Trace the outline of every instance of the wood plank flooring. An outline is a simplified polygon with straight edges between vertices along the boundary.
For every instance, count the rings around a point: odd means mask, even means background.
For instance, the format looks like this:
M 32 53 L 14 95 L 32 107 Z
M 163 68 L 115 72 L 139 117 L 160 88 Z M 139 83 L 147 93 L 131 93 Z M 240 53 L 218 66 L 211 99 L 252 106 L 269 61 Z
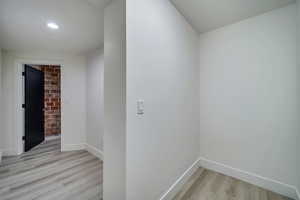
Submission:
M 19 156 L 9 157 L 4 158 L 0 166 L 0 200 L 102 200 L 103 166 L 103 162 L 86 151 L 60 152 L 60 140 L 55 140 L 47 141 L 30 151 Z M 290 200 L 290 199 L 247 183 L 206 169 L 200 168 L 191 178 L 173 200 Z
M 200 168 L 191 178 L 173 200 L 292 200 L 282 196 L 250 184 L 234 178 L 223 175 L 219 173 L 204 169 Z
M 59 139 L 54 140 L 46 141 L 32 150 L 19 156 L 9 157 L 4 158 L 0 166 L 0 200 L 102 200 L 103 166 L 103 162 L 86 151 L 61 152 L 60 149 L 61 144 Z

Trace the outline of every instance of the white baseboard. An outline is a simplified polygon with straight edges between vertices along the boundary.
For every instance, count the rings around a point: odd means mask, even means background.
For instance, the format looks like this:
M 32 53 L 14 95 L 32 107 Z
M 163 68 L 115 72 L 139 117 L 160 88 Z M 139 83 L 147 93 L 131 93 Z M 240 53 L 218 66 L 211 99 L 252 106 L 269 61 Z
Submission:
M 86 143 L 85 145 L 85 149 L 92 154 L 101 160 L 104 160 L 104 155 L 102 151 L 98 149 L 93 146 L 90 145 Z
M 9 149 L 0 150 L 2 151 L 2 157 L 13 156 L 19 155 L 15 150 Z
M 71 151 L 84 150 L 85 148 L 85 144 L 83 143 L 79 144 L 66 144 L 62 145 L 62 151 Z
M 85 151 L 88 151 L 89 152 L 98 158 L 102 160 L 104 159 L 104 155 L 102 151 L 86 143 L 81 143 L 79 144 L 68 144 L 62 145 L 62 150 L 63 152 L 68 151 L 87 150 Z
M 297 199 L 297 194 L 296 187 L 283 183 L 279 181 L 273 180 L 269 178 L 264 177 L 238 169 L 213 161 L 204 158 L 200 158 L 199 161 L 200 166 L 204 168 L 212 170 L 223 174 L 229 176 L 236 178 L 255 185 L 263 188 L 280 194 L 294 199 Z
M 176 195 L 182 188 L 184 185 L 190 178 L 198 169 L 200 167 L 199 164 L 199 160 L 196 160 L 173 184 L 161 197 L 160 200 L 169 200 L 173 199 Z

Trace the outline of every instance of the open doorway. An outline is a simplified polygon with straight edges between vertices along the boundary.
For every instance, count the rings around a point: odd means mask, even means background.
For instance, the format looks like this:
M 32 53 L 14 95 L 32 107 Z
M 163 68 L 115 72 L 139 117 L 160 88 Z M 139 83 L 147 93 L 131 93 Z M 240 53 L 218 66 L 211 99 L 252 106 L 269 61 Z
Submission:
M 0 190 L 0 199 L 75 199 L 102 199 L 103 183 L 103 156 L 104 110 L 103 102 L 104 58 L 104 11 L 107 1 L 97 0 L 49 0 L 44 1 L 28 0 L 24 2 L 5 0 L 0 0 L 0 19 L 1 99 L 1 122 L 0 155 L 2 151 L 3 159 L 0 165 L 1 176 L 0 183 L 6 190 Z M 39 115 L 30 118 L 33 129 L 40 135 L 36 138 L 32 137 L 28 148 L 25 153 L 25 120 L 25 112 L 27 108 L 25 101 L 25 78 L 22 74 L 26 65 L 44 74 L 44 84 L 47 85 L 46 72 L 54 74 L 58 70 L 50 71 L 57 66 L 60 70 L 60 79 L 55 80 L 62 88 L 45 90 L 43 101 L 32 103 L 32 107 L 40 111 Z M 59 91 L 60 99 L 53 100 L 58 96 L 50 96 Z M 20 179 L 14 181 L 16 173 Z M 50 66 L 49 70 L 44 70 L 46 65 Z M 17 183 L 9 186 L 9 182 Z M 42 90 L 35 95 L 41 94 Z M 18 186 L 21 181 L 22 187 Z M 35 114 L 36 110 L 31 111 Z
M 56 65 L 33 65 L 25 64 L 23 76 L 24 76 L 24 102 L 23 106 L 24 110 L 24 135 L 23 139 L 24 143 L 24 151 L 26 152 L 37 146 L 46 140 L 55 140 L 60 146 L 61 124 L 61 75 L 60 66 Z

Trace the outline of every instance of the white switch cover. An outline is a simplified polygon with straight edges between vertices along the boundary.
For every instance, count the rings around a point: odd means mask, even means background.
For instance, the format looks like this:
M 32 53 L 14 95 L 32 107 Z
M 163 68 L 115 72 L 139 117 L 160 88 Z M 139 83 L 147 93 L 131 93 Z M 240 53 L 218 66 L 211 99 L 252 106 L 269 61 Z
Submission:
M 139 115 L 143 115 L 144 113 L 144 101 L 142 100 L 138 100 L 137 103 L 137 114 Z

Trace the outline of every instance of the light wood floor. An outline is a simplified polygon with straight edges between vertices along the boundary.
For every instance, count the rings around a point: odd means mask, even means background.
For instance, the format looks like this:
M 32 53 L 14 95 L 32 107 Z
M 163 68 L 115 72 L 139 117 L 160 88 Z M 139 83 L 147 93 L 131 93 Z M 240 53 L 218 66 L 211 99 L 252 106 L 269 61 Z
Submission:
M 53 140 L 51 141 L 47 141 L 35 148 L 31 151 L 15 157 L 8 157 L 3 159 L 0 165 L 0 200 L 97 200 L 102 199 L 102 182 L 103 162 L 86 151 L 60 152 L 60 140 Z
M 242 181 L 208 170 L 200 168 L 192 177 L 174 199 L 175 200 L 290 200 L 290 199 L 258 187 Z

